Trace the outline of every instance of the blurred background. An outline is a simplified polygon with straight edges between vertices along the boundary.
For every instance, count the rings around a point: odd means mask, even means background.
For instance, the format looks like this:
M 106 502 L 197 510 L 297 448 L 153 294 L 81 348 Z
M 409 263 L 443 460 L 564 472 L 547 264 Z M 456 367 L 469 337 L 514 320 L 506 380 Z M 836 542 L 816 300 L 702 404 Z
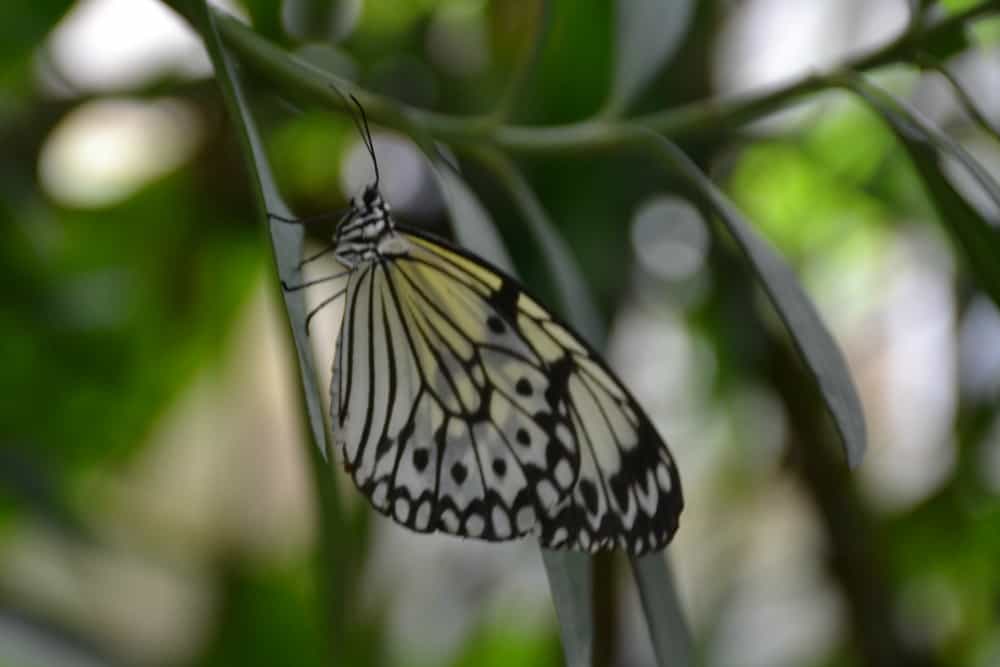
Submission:
M 317 565 L 315 496 L 299 380 L 271 256 L 239 150 L 201 43 L 185 21 L 157 0 L 43 0 L 0 8 L 0 270 L 6 290 L 0 320 L 0 665 L 331 665 Z M 811 384 L 740 256 L 670 184 L 632 157 L 537 158 L 519 164 L 578 260 L 608 327 L 607 356 L 670 442 L 684 480 L 687 506 L 670 552 L 684 608 L 705 664 L 725 666 L 946 665 L 997 667 L 1000 657 L 1000 311 L 978 288 L 943 230 L 905 154 L 879 118 L 844 94 L 824 94 L 744 128 L 725 128 L 687 148 L 794 267 L 844 350 L 864 403 L 871 443 L 862 467 L 849 474 Z M 561 665 L 558 629 L 538 548 L 529 542 L 499 545 L 412 534 L 377 516 L 344 477 L 342 549 L 354 554 L 342 588 L 349 624 L 332 665 Z M 268 37 L 391 98 L 457 115 L 486 113 L 497 105 L 539 13 L 537 2 L 446 0 L 246 1 L 221 4 Z M 905 0 L 711 0 L 695 3 L 674 56 L 634 107 L 641 112 L 777 84 L 891 40 L 907 23 Z M 300 216 L 337 210 L 369 177 L 370 164 L 349 118 L 325 109 L 302 107 L 263 93 L 255 100 L 282 193 Z M 612 2 L 554 2 L 549 38 L 514 115 L 519 123 L 557 124 L 582 119 L 600 110 L 610 80 Z M 403 220 L 448 234 L 442 199 L 421 156 L 404 137 L 375 128 L 385 193 Z M 1000 145 L 970 120 L 941 76 L 899 66 L 877 77 L 999 174 Z M 602 664 L 654 665 L 638 596 L 623 558 L 601 568 Z M 556 303 L 545 263 L 504 190 L 472 164 L 465 175 L 492 214 L 526 285 Z M 988 119 L 1000 124 L 1000 25 L 983 20 L 970 35 L 970 47 L 947 63 Z M 994 222 L 998 213 L 956 173 L 955 185 Z M 315 336 L 318 351 L 332 354 L 330 322 Z M 946 1 L 943 13 L 972 4 Z

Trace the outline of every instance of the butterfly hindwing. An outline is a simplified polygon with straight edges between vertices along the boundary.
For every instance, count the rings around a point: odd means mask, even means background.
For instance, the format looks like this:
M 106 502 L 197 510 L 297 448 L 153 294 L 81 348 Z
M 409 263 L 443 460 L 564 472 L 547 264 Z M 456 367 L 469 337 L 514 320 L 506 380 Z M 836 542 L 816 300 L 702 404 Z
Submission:
M 458 280 L 478 284 L 488 291 L 488 300 L 527 347 L 544 372 L 546 397 L 560 419 L 570 422 L 578 449 L 572 492 L 553 504 L 551 494 L 539 500 L 547 510 L 540 515 L 536 529 L 544 546 L 585 550 L 620 548 L 638 554 L 662 548 L 668 543 L 676 529 L 683 502 L 677 470 L 670 453 L 643 410 L 592 349 L 520 287 L 513 278 L 473 256 L 419 232 L 407 232 L 420 250 L 412 255 L 420 259 L 425 248 Z M 560 470 L 552 470 L 558 479 Z

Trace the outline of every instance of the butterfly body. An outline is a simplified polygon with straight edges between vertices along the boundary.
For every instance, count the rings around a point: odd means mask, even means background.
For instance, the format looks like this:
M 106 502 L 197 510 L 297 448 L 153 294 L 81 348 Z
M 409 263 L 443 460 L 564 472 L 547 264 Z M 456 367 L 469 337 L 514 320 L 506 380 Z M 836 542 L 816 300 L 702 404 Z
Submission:
M 345 315 L 340 327 L 331 388 L 331 424 L 344 467 L 375 508 L 410 529 L 497 541 L 536 534 L 544 546 L 592 551 L 619 547 L 637 555 L 664 547 L 672 537 L 683 502 L 676 469 L 664 443 L 641 409 L 594 351 L 509 276 L 482 259 L 423 232 L 398 225 L 374 184 L 353 202 L 334 235 L 334 255 L 346 266 Z
M 339 262 L 352 269 L 364 261 L 372 261 L 379 257 L 405 253 L 407 246 L 396 232 L 389 205 L 382 197 L 376 187 L 368 186 L 360 200 L 352 199 L 349 214 L 338 227 L 334 239 L 334 253 Z

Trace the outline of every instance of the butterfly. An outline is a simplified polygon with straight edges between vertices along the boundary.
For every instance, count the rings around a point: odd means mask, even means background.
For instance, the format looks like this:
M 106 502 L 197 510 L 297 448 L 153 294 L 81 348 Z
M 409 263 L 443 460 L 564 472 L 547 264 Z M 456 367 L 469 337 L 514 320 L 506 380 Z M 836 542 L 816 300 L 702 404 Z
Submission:
M 482 258 L 423 231 L 397 223 L 379 189 L 378 162 L 363 106 L 351 95 L 361 114 L 355 121 L 373 162 L 375 177 L 339 220 L 330 246 L 304 263 L 331 252 L 345 270 L 286 290 L 339 280 L 342 286 L 308 315 L 343 297 L 344 313 L 337 338 L 331 386 L 331 428 L 346 472 L 376 510 L 412 530 L 499 541 L 535 534 L 544 547 L 594 551 L 619 548 L 635 556 L 664 548 L 675 534 L 683 502 L 678 470 L 667 447 L 640 406 L 597 353 L 515 279 Z

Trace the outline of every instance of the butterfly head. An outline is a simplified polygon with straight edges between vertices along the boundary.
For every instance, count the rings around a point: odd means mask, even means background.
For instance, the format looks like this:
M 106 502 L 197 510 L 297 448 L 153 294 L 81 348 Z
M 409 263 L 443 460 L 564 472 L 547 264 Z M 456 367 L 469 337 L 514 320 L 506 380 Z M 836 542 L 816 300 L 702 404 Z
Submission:
M 352 267 L 362 261 L 374 258 L 379 251 L 379 244 L 392 233 L 393 227 L 390 205 L 384 200 L 376 184 L 369 184 L 361 195 L 351 199 L 349 210 L 337 227 L 334 238 L 336 256 L 342 263 Z
M 383 198 L 379 190 L 380 174 L 374 143 L 363 105 L 351 94 L 349 100 L 356 106 L 359 113 L 354 119 L 360 135 L 371 158 L 374 174 L 374 181 L 366 186 L 360 197 L 352 197 L 348 211 L 337 228 L 334 239 L 336 255 L 341 262 L 352 267 L 363 261 L 372 259 L 380 253 L 380 244 L 393 237 L 393 224 L 388 203 Z M 333 88 L 347 103 L 348 99 L 335 87 Z

